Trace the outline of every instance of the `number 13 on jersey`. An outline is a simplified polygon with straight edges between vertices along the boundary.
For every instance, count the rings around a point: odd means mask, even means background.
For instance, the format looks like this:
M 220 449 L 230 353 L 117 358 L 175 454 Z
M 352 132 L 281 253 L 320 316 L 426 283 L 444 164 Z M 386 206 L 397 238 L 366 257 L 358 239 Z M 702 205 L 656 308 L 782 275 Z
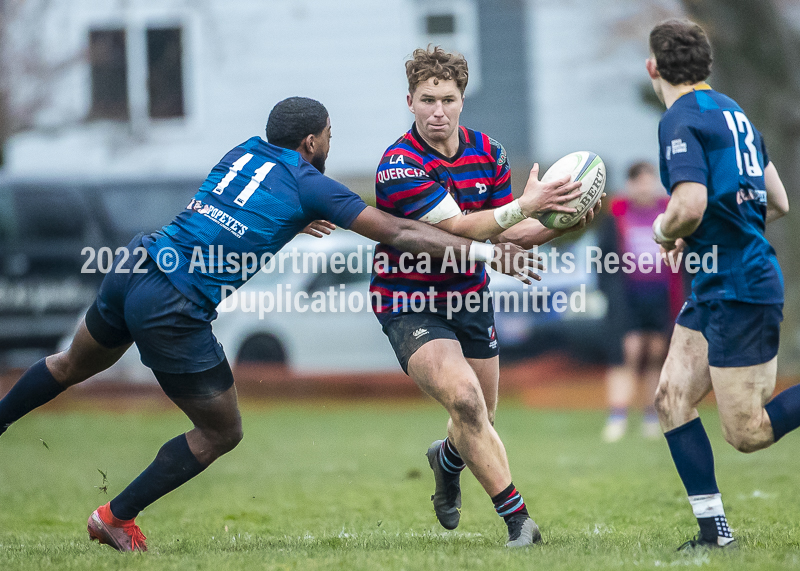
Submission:
M 728 110 L 724 110 L 723 114 L 726 120 L 727 124 L 733 135 L 738 169 L 741 176 L 746 168 L 747 176 L 758 177 L 763 175 L 763 171 L 759 163 L 756 147 L 754 145 L 754 131 L 750 122 L 742 112 L 737 110 L 732 113 Z M 739 134 L 745 134 L 744 144 L 747 150 L 740 148 Z

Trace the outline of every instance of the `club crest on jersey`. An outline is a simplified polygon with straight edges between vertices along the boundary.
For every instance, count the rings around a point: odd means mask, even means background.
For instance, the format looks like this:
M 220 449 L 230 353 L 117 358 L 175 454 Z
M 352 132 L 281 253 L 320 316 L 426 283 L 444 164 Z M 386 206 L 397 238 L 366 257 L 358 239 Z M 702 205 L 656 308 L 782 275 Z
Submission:
M 687 153 L 687 144 L 680 139 L 675 139 L 671 141 L 671 147 L 672 155 L 683 153 Z
M 496 146 L 500 151 L 500 155 L 497 161 L 497 166 L 501 166 L 506 163 L 507 159 L 507 155 L 505 150 L 503 146 L 497 141 L 490 137 L 488 137 L 490 143 Z
M 211 205 L 203 204 L 200 200 L 192 199 L 185 209 L 192 210 L 201 214 L 207 214 L 211 212 Z

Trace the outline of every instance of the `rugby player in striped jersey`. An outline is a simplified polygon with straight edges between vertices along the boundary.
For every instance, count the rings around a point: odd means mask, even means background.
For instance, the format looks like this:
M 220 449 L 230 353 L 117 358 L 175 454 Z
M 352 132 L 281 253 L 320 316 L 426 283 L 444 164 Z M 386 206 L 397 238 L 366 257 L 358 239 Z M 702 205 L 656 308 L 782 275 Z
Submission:
M 492 306 L 487 287 L 489 281 L 483 263 L 464 268 L 447 259 L 432 261 L 403 259 L 403 253 L 386 243 L 376 248 L 371 289 L 372 306 L 405 372 L 426 392 L 445 407 L 450 415 L 446 439 L 434 441 L 426 453 L 437 483 L 432 499 L 439 522 L 447 529 L 456 529 L 460 518 L 460 472 L 467 465 L 490 497 L 507 524 L 510 547 L 532 545 L 542 537 L 512 481 L 504 446 L 493 427 L 498 394 L 499 358 Z M 431 47 L 416 50 L 406 66 L 409 88 L 407 104 L 415 119 L 412 128 L 385 151 L 376 174 L 376 206 L 398 217 L 420 220 L 457 235 L 479 240 L 510 241 L 526 248 L 542 244 L 564 232 L 547 229 L 533 218 L 540 212 L 551 210 L 575 212 L 563 204 L 580 194 L 578 190 L 565 194 L 546 188 L 538 181 L 538 164 L 533 169 L 523 194 L 517 201 L 512 197 L 509 163 L 502 145 L 485 134 L 459 125 L 468 78 L 468 65 L 462 55 Z M 575 227 L 582 229 L 601 204 Z

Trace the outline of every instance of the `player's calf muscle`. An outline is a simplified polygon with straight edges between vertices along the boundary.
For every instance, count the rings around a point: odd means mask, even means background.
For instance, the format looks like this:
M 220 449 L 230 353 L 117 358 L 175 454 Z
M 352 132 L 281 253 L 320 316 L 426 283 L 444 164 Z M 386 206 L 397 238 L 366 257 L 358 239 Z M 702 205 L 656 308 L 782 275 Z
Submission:
M 101 361 L 98 359 L 96 363 L 92 363 L 87 367 L 86 363 L 79 362 L 70 355 L 69 350 L 48 357 L 46 361 L 47 367 L 58 383 L 65 387 L 69 387 L 79 383 L 87 379 L 95 373 L 100 365 Z

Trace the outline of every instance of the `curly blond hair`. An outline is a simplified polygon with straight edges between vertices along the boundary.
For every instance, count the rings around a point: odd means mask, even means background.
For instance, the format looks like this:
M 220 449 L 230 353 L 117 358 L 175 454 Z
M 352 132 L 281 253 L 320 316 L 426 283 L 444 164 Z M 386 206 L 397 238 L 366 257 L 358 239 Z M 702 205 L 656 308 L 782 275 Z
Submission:
M 409 93 L 413 95 L 418 85 L 433 77 L 438 80 L 454 80 L 462 96 L 467 86 L 469 73 L 467 62 L 461 54 L 454 52 L 446 52 L 439 46 L 433 46 L 429 45 L 427 49 L 419 48 L 414 51 L 411 59 L 405 62 L 406 71 L 409 87 Z M 438 85 L 438 81 L 433 82 Z

